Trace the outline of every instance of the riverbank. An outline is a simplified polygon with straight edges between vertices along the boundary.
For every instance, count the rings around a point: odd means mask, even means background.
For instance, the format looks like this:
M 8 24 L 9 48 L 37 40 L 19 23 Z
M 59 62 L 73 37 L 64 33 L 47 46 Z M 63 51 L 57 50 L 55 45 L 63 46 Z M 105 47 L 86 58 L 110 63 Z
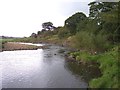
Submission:
M 99 68 L 101 75 L 98 77 L 94 77 L 90 80 L 88 80 L 89 86 L 91 88 L 117 88 L 119 87 L 119 83 L 118 79 L 119 79 L 118 75 L 120 74 L 118 71 L 119 71 L 119 65 L 118 67 L 119 61 L 118 57 L 119 55 L 120 47 L 119 45 L 115 45 L 103 52 L 95 51 L 91 51 L 93 52 L 86 50 L 85 50 L 81 48 L 81 50 L 78 48 L 73 48 L 72 45 L 71 41 L 72 41 L 71 39 L 67 38 L 68 39 L 61 40 L 57 42 L 52 41 L 49 43 L 53 43 L 57 45 L 62 45 L 64 47 L 69 48 L 69 54 L 68 52 L 66 56 L 68 61 L 68 62 L 72 62 L 72 63 L 74 62 L 79 64 L 77 65 L 84 65 L 90 68 L 90 67 L 94 67 Z M 87 71 L 84 69 L 83 69 L 83 70 Z M 65 50 L 61 51 L 62 52 Z M 97 76 L 96 73 L 95 75 Z M 75 71 L 74 69 L 73 71 Z M 111 82 L 112 81 L 114 82 Z
M 1 51 L 8 51 L 21 50 L 36 50 L 40 48 L 42 48 L 42 46 L 38 46 L 32 45 L 22 44 L 18 42 L 6 42 L 8 43 L 4 43 L 3 46 L 3 47 Z
M 42 45 L 46 45 L 49 47 L 46 49 L 40 50 L 42 49 L 36 50 L 27 50 L 9 51 L 5 51 L 0 54 L 2 58 L 2 61 L 4 61 L 3 66 L 3 78 L 2 82 L 3 88 L 86 88 L 88 87 L 88 83 L 79 75 L 78 74 L 71 71 L 70 67 L 67 65 L 71 63 L 66 62 L 65 57 L 64 59 L 64 54 L 58 52 L 62 49 L 65 50 L 64 47 L 62 47 L 55 45 L 47 44 L 43 44 Z M 71 68 L 77 68 L 71 66 Z M 37 45 L 41 45 L 41 44 L 34 44 Z M 27 44 L 29 44 L 28 42 Z M 31 78 L 32 77 L 34 78 Z
M 117 88 L 119 86 L 118 81 L 118 74 L 119 76 L 118 67 L 118 48 L 117 46 L 108 51 L 107 51 L 103 53 L 98 53 L 92 54 L 86 51 L 73 49 L 68 46 L 66 46 L 70 43 L 67 43 L 67 45 L 65 45 L 65 41 L 61 43 L 54 42 L 50 41 L 52 42 L 46 42 L 42 41 L 41 43 L 43 43 L 61 46 L 64 47 L 66 47 L 68 50 L 67 54 L 65 51 L 67 50 L 62 49 L 58 52 L 60 53 L 64 53 L 64 54 L 66 57 L 68 62 L 75 64 L 76 63 L 78 63 L 78 66 L 85 65 L 83 66 L 88 67 L 88 71 L 87 72 L 91 71 L 90 70 L 91 67 L 93 71 L 93 67 L 101 69 L 100 70 L 99 72 L 101 73 L 100 77 L 97 77 L 96 72 L 95 71 L 95 75 L 96 77 L 92 77 L 92 79 L 88 80 L 89 86 L 89 87 L 94 88 L 92 87 L 97 88 L 104 87 L 104 88 L 108 87 L 112 87 Z M 42 48 L 44 47 L 31 45 L 22 44 L 15 42 L 8 42 L 4 44 L 4 49 L 3 49 L 4 51 L 19 50 L 32 50 L 40 48 Z M 85 68 L 83 68 L 83 72 L 86 72 Z M 104 81 L 107 84 L 103 84 Z M 33 42 L 36 43 L 40 43 L 38 42 Z M 44 48 L 46 46 L 45 44 Z M 114 82 L 109 82 L 112 81 Z M 67 48 L 69 47 L 69 49 Z M 74 63 L 72 62 L 76 62 Z M 78 68 L 77 66 L 76 68 Z M 73 71 L 75 71 L 74 69 Z M 87 76 L 87 73 L 86 74 Z
M 89 86 L 89 87 L 94 88 L 105 88 L 110 87 L 111 89 L 111 87 L 115 88 L 119 87 L 118 80 L 118 74 L 119 76 L 118 67 L 118 62 L 119 64 L 118 55 L 119 47 L 114 45 L 114 47 L 110 49 L 107 50 L 107 51 L 99 53 L 100 52 L 96 52 L 92 53 L 89 51 L 85 50 L 81 48 L 81 50 L 78 48 L 73 48 L 72 45 L 74 43 L 71 43 L 72 39 L 68 38 L 63 40 L 63 39 L 54 40 L 49 38 L 49 40 L 37 40 L 37 39 L 33 41 L 32 39 L 28 39 L 31 41 L 28 42 L 28 41 L 24 41 L 24 38 L 22 42 L 34 43 L 41 43 L 53 45 L 56 45 L 64 47 L 68 50 L 68 52 L 64 52 L 67 50 L 63 49 L 58 52 L 63 53 L 65 54 L 63 55 L 65 55 L 67 59 L 66 61 L 67 61 L 76 65 L 75 63 L 76 63 L 80 66 L 82 65 L 86 67 L 87 65 L 88 69 L 89 72 L 91 67 L 93 71 L 93 67 L 99 68 L 100 69 L 100 73 L 101 73 L 100 77 L 94 77 L 90 80 L 88 80 Z M 83 71 L 87 71 L 84 69 L 83 67 Z M 87 73 L 86 73 L 86 75 L 91 75 Z M 12 47 L 15 45 L 10 46 Z M 27 48 L 26 50 L 28 50 L 28 47 Z M 17 49 L 19 50 L 22 48 Z M 12 49 L 15 50 L 15 49 L 16 48 Z M 75 68 L 80 68 L 78 67 L 77 67 Z M 95 75 L 97 76 L 96 73 Z M 109 82 L 112 81 L 114 82 Z M 27 38 L 25 39 L 27 40 Z M 28 46 L 30 45 L 26 45 Z M 74 69 L 73 71 L 75 71 Z

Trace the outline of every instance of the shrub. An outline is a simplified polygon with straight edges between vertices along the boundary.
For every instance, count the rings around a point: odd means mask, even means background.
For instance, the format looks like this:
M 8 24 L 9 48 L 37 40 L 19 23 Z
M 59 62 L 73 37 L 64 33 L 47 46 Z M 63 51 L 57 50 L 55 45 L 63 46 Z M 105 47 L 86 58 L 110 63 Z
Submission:
M 92 33 L 85 31 L 79 31 L 81 32 L 77 33 L 73 39 L 74 45 L 74 47 L 81 49 L 83 49 L 93 52 L 97 51 L 100 52 L 107 50 L 109 48 L 108 45 L 109 47 L 109 42 L 107 40 L 106 35 L 103 35 L 100 33 L 96 35 Z
M 68 30 L 64 27 L 62 28 L 60 28 L 58 34 L 58 36 L 60 39 L 70 36 L 70 34 Z

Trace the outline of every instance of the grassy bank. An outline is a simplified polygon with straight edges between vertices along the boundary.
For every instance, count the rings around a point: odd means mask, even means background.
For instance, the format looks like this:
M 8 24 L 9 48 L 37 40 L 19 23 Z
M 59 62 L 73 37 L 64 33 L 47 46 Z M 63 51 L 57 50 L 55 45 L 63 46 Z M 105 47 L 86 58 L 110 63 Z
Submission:
M 100 66 L 99 67 L 102 73 L 102 77 L 101 75 L 100 77 L 89 81 L 89 87 L 94 88 L 119 88 L 119 83 L 118 81 L 119 77 L 118 77 L 120 74 L 118 70 L 119 66 L 119 61 L 120 59 L 118 59 L 120 47 L 120 22 L 118 21 L 120 16 L 119 17 L 120 13 L 119 10 L 120 2 L 91 2 L 90 4 L 89 2 L 90 13 L 88 17 L 82 12 L 78 12 L 71 16 L 66 19 L 64 23 L 64 26 L 60 27 L 54 27 L 52 23 L 50 22 L 46 22 L 42 24 L 42 30 L 37 32 L 38 33 L 32 33 L 30 37 L 26 38 L 16 39 L 13 41 L 22 42 L 42 43 L 49 43 L 56 44 L 68 47 L 70 48 L 72 52 L 70 53 L 69 53 L 68 57 L 70 57 L 78 62 L 82 64 L 85 64 L 90 62 L 94 62 L 99 63 Z
M 100 64 L 100 66 L 99 67 L 102 73 L 102 76 L 98 78 L 96 78 L 92 80 L 89 82 L 89 86 L 92 88 L 118 88 L 119 86 L 119 81 L 118 83 L 119 77 L 118 75 L 120 74 L 119 69 L 120 59 L 118 59 L 119 54 L 118 51 L 120 48 L 120 47 L 116 46 L 115 47 L 108 51 L 100 54 L 92 55 L 89 53 L 84 51 L 74 52 L 70 53 L 71 56 L 75 58 L 77 62 L 87 63 L 88 62 L 92 62 L 94 61 Z
M 59 39 L 57 35 L 55 36 L 51 36 L 44 38 L 37 38 L 29 39 L 31 38 L 26 38 L 22 41 L 27 40 L 27 42 L 32 42 L 32 40 L 37 43 L 40 42 L 45 43 L 45 42 L 54 44 L 58 44 L 59 46 L 59 44 L 64 45 L 71 48 L 75 49 L 76 51 L 71 52 L 70 51 L 69 56 L 75 59 L 78 63 L 85 64 L 91 62 L 89 63 L 94 62 L 99 63 L 99 68 L 101 72 L 102 76 L 98 78 L 95 78 L 90 81 L 89 82 L 89 87 L 94 88 L 118 88 L 119 86 L 119 81 L 118 83 L 119 78 L 118 75 L 120 74 L 119 70 L 118 70 L 120 61 L 119 61 L 120 59 L 118 59 L 120 47 L 120 45 L 111 45 L 111 47 L 106 47 L 108 48 L 110 48 L 103 52 L 103 49 L 102 52 L 99 52 L 100 50 L 97 51 L 96 48 L 93 54 L 93 50 L 91 53 L 91 49 L 89 52 L 89 49 L 82 49 L 74 47 L 75 43 L 73 43 L 74 35 L 72 38 L 71 36 L 66 38 L 60 39 Z
M 89 58 L 91 60 L 95 60 L 100 63 L 100 66 L 99 67 L 102 72 L 102 76 L 98 78 L 94 79 L 91 81 L 90 81 L 89 85 L 90 83 L 90 87 L 95 88 L 99 88 L 97 87 L 102 88 L 102 87 L 107 88 L 118 88 L 120 84 L 119 81 L 119 77 L 120 73 L 119 71 L 120 65 L 119 67 L 120 61 L 120 59 L 118 59 L 118 50 L 120 47 L 117 46 L 115 47 L 109 51 L 101 54 L 100 55 L 96 55 Z
M 5 43 L 14 41 L 14 39 L 0 39 L 0 50 L 1 52 L 4 47 L 4 45 Z

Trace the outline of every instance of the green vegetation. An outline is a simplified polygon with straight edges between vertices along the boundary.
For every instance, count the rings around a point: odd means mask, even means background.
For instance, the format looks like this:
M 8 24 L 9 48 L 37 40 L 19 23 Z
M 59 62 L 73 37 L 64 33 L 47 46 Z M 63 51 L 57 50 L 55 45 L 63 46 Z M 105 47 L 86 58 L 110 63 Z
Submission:
M 81 12 L 80 14 L 79 12 L 75 14 L 70 17 L 66 20 L 65 21 L 65 25 L 69 30 L 72 35 L 76 34 L 77 30 L 76 32 L 77 24 L 82 22 L 87 18 L 85 14 Z
M 27 38 L 25 37 L 23 38 L 17 38 L 12 41 L 17 42 L 36 42 L 37 41 L 36 38 L 28 37 Z
M 14 40 L 12 39 L 0 39 L 0 42 L 12 42 Z
M 120 47 L 116 47 L 118 46 L 115 47 L 109 51 L 99 54 L 95 55 L 93 55 L 87 52 L 83 51 L 82 51 L 71 53 L 72 57 L 75 57 L 77 61 L 80 61 L 85 63 L 88 62 L 95 61 L 99 63 L 100 65 L 99 67 L 102 73 L 102 76 L 98 78 L 94 79 L 89 82 L 89 86 L 92 88 L 118 88 L 119 86 L 119 81 L 118 83 L 119 77 L 118 75 L 120 75 L 119 68 L 120 68 L 118 64 L 120 63 L 120 60 L 118 58 L 118 50 Z
M 0 39 L 0 51 L 3 47 L 4 49 L 4 45 L 6 42 L 10 42 L 14 41 L 14 40 L 10 38 L 11 39 L 5 38 L 7 39 L 3 38 L 5 39 Z
M 42 24 L 43 29 L 42 30 L 37 32 L 37 34 L 33 33 L 32 34 L 31 36 L 27 38 L 17 39 L 14 41 L 33 42 L 41 42 L 54 43 L 64 45 L 71 48 L 78 50 L 69 54 L 76 59 L 76 60 L 84 63 L 88 62 L 92 62 L 94 61 L 100 64 L 100 66 L 99 67 L 102 73 L 102 76 L 98 78 L 94 79 L 89 82 L 89 87 L 94 88 L 119 88 L 119 84 L 118 81 L 120 73 L 118 70 L 120 62 L 118 58 L 120 47 L 120 22 L 117 20 L 120 20 L 120 2 L 91 2 L 89 5 L 90 9 L 90 13 L 88 18 L 84 13 L 80 12 L 76 13 L 65 20 L 65 23 L 63 27 L 54 27 L 52 23 L 50 22 L 46 22 Z
M 90 83 L 90 87 L 95 88 L 99 88 L 97 87 L 102 88 L 102 87 L 107 88 L 118 88 L 120 83 L 118 82 L 119 78 L 118 74 L 119 75 L 120 75 L 119 68 L 120 68 L 118 64 L 120 63 L 119 59 L 118 58 L 118 47 L 116 47 L 111 50 L 98 56 L 98 55 L 93 58 L 93 59 L 97 57 L 97 61 L 100 63 L 100 67 L 98 68 L 100 68 L 102 72 L 102 76 L 98 78 L 94 79 L 91 81 L 90 81 L 89 85 Z
M 106 37 L 108 36 L 100 33 L 99 34 L 95 34 L 91 32 L 83 31 L 81 31 L 79 32 L 74 36 L 73 41 L 75 43 L 74 46 L 75 47 L 79 49 L 81 49 L 81 48 L 88 51 L 89 52 L 93 53 L 97 51 L 97 52 L 101 52 L 106 50 L 111 47 L 112 47 L 110 43 L 110 41 L 108 41 Z
M 59 32 L 58 35 L 59 39 L 63 39 L 69 37 L 70 35 L 70 33 L 68 29 L 64 27 L 60 27 L 62 28 L 59 28 Z

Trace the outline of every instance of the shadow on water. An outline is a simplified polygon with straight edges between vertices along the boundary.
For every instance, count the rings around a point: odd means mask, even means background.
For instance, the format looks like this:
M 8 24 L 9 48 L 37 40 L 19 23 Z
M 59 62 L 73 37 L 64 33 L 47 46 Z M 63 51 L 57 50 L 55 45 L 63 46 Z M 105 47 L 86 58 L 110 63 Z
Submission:
M 95 78 L 97 78 L 101 76 L 101 73 L 99 67 L 98 69 L 99 65 L 95 62 L 84 64 L 80 63 L 82 64 L 80 64 L 76 62 L 68 62 L 68 60 L 66 60 L 65 68 L 71 71 L 72 74 L 80 76 L 85 82 L 89 83 L 89 81 Z
M 96 67 L 94 67 L 87 65 L 80 65 L 76 63 L 68 62 L 66 61 L 64 56 L 67 51 L 64 47 L 57 46 L 53 45 L 48 45 L 48 48 L 35 50 L 30 50 L 6 51 L 1 53 L 0 55 L 2 58 L 2 87 L 5 88 L 87 88 L 88 86 L 89 85 L 85 82 L 88 81 L 92 78 L 98 76 Z

